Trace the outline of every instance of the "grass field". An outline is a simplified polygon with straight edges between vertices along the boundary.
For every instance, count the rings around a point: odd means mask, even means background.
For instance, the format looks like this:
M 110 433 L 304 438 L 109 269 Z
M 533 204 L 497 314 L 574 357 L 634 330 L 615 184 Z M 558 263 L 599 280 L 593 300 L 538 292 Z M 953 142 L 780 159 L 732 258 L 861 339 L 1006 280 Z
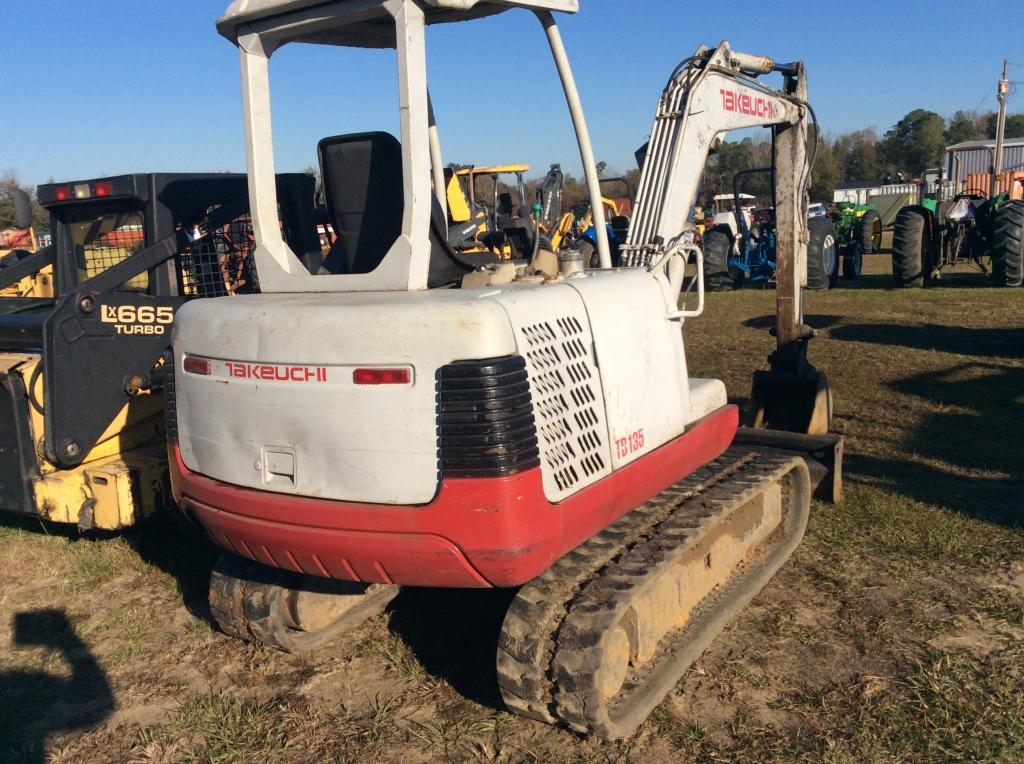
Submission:
M 836 401 L 836 427 L 847 435 L 846 501 L 838 506 L 815 504 L 806 538 L 792 560 L 692 669 L 632 740 L 609 745 L 526 721 L 502 711 L 494 677 L 495 641 L 508 593 L 407 591 L 381 616 L 325 651 L 309 656 L 288 656 L 234 641 L 213 629 L 205 618 L 205 585 L 216 552 L 158 522 L 123 536 L 84 537 L 6 516 L 0 522 L 0 685 L 0 761 L 403 761 L 591 762 L 596 761 L 789 761 L 826 762 L 1019 761 L 1024 759 L 1024 467 L 1024 290 L 988 290 L 980 274 L 956 274 L 945 287 L 897 293 L 888 289 L 886 258 L 876 256 L 859 285 L 807 296 L 808 321 L 820 331 L 811 358 L 830 377 Z M 750 374 L 769 354 L 773 292 L 711 294 L 706 315 L 686 327 L 687 349 L 693 374 L 722 377 L 741 404 L 749 389 Z

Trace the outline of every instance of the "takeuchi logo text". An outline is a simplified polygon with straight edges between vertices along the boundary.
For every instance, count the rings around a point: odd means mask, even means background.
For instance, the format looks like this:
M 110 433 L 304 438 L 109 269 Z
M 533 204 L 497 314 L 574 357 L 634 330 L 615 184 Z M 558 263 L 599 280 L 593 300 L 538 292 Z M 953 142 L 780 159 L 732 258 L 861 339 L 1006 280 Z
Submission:
M 286 366 L 266 364 L 254 364 L 238 362 L 226 362 L 226 366 L 229 376 L 236 378 L 269 381 L 276 381 L 306 383 L 327 383 L 327 367 L 297 366 Z
M 778 116 L 776 105 L 773 101 L 765 97 L 753 96 L 748 93 L 738 92 L 724 89 L 720 89 L 722 104 L 724 110 L 762 118 L 773 119 Z

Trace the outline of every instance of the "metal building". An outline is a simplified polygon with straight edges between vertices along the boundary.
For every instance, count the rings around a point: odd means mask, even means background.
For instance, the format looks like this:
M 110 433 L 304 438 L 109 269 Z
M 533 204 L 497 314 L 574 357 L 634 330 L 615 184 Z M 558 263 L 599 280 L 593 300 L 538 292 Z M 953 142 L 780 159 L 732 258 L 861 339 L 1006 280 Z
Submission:
M 963 142 L 947 147 L 943 164 L 943 175 L 953 181 L 957 189 L 970 174 L 991 172 L 994 159 L 995 140 L 974 140 Z M 1024 170 L 1024 138 L 1004 140 L 1002 171 Z

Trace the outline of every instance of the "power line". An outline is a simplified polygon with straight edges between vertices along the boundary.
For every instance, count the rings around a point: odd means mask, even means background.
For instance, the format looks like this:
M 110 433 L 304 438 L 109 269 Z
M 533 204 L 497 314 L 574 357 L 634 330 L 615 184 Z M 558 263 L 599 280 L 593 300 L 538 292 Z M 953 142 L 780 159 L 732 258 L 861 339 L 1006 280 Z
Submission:
M 990 97 L 990 87 L 986 86 L 985 90 L 982 96 L 979 100 L 977 104 L 972 111 L 978 112 L 981 108 L 986 99 Z

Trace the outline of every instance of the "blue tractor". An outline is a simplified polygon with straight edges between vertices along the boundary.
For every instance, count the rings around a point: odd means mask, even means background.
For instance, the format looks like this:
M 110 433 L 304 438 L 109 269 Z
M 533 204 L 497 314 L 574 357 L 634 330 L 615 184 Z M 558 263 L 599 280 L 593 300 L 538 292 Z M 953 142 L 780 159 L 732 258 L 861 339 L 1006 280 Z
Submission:
M 771 168 L 757 168 L 738 172 L 733 180 L 734 214 L 735 225 L 715 225 L 704 232 L 703 239 L 705 288 L 709 291 L 726 291 L 746 285 L 770 285 L 774 283 L 776 267 L 776 231 L 774 209 L 770 207 L 747 211 L 742 208 L 739 184 L 743 177 L 757 173 L 771 173 Z M 807 287 L 813 289 L 827 289 L 836 283 L 839 273 L 839 261 L 836 230 L 829 217 L 815 216 L 808 219 L 809 237 L 807 256 Z

